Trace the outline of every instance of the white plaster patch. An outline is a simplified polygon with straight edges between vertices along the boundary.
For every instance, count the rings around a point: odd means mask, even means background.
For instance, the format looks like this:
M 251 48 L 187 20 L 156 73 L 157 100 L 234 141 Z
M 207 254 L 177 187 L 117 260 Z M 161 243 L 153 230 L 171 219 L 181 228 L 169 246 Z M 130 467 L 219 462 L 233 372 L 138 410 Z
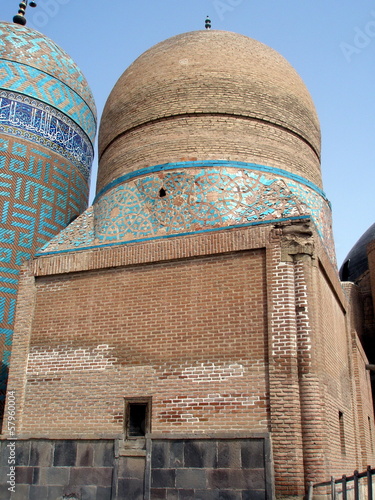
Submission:
M 51 350 L 43 349 L 36 347 L 31 349 L 28 358 L 28 367 L 27 371 L 28 375 L 42 375 L 59 372 L 86 371 L 102 371 L 115 364 L 118 359 L 111 354 L 115 348 L 103 343 L 92 349 L 80 348 L 75 349 L 67 346 L 59 346 Z
M 244 376 L 244 367 L 240 364 L 220 365 L 212 363 L 213 364 L 207 364 L 201 363 L 201 365 L 195 366 L 187 367 L 182 370 L 182 375 L 187 377 L 192 380 L 198 383 L 210 381 L 222 381 L 227 380 L 231 378 Z
M 222 406 L 226 410 L 227 405 L 246 406 L 255 406 L 261 399 L 259 395 L 254 395 L 250 396 L 245 394 L 226 394 L 224 395 L 217 393 L 215 394 L 210 394 L 206 397 L 191 398 L 183 396 L 178 396 L 172 399 L 171 407 L 179 408 L 181 412 L 180 417 L 186 416 L 189 413 L 189 416 L 193 416 L 187 411 L 191 406 L 198 406 L 202 405 L 202 409 L 213 407 L 218 411 L 218 406 Z M 182 413 L 184 409 L 186 412 Z
M 245 367 L 241 364 L 237 363 L 229 364 L 201 363 L 200 364 L 188 366 L 182 366 L 173 371 L 167 370 L 170 375 L 178 377 L 182 379 L 188 379 L 193 382 L 197 383 L 218 382 L 225 381 L 229 379 L 243 377 L 245 372 Z

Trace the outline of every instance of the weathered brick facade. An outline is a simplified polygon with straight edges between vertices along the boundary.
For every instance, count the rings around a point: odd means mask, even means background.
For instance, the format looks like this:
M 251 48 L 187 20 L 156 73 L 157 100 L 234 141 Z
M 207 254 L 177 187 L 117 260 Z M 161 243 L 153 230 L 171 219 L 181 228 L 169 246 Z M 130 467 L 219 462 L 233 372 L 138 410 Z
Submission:
M 276 496 L 303 497 L 306 481 L 317 481 L 362 467 L 374 458 L 368 434 L 370 422 L 374 426 L 363 352 L 345 317 L 349 310 L 334 269 L 325 254 L 312 226 L 303 221 L 292 224 L 269 225 L 174 239 L 47 256 L 32 261 L 24 270 L 19 301 L 10 388 L 15 391 L 17 403 L 17 436 L 22 439 L 32 438 L 90 440 L 99 438 L 117 441 L 123 457 L 135 455 L 124 440 L 124 398 L 152 397 L 150 440 L 205 438 L 238 439 L 248 432 L 248 438 L 261 433 L 272 441 Z M 340 441 L 339 411 L 344 417 L 345 442 Z M 220 481 L 222 491 L 239 491 L 241 487 Z M 257 491 L 267 492 L 267 484 L 258 482 Z M 142 458 L 147 469 L 153 453 Z M 210 476 L 202 472 L 199 484 Z M 171 478 L 169 488 L 178 488 Z M 361 384 L 363 391 L 356 391 L 356 384 Z M 259 461 L 258 468 L 264 468 L 264 461 Z M 77 495 L 81 485 L 75 483 Z
M 350 328 L 357 333 L 358 337 L 357 341 L 363 349 L 362 356 L 366 357 L 368 361 L 367 369 L 369 370 L 371 378 L 372 400 L 374 400 L 375 388 L 375 320 L 374 309 L 375 285 L 375 261 L 374 257 L 375 241 L 375 223 L 364 233 L 349 252 L 340 270 L 340 274 L 344 290 L 350 305 Z M 373 444 L 374 440 L 373 429 L 369 420 L 367 433 L 360 438 Z M 367 411 L 371 411 L 371 398 L 367 397 Z M 361 380 L 361 388 L 363 385 L 363 374 L 358 371 L 356 372 Z M 359 367 L 355 364 L 355 371 Z M 361 408 L 360 403 L 357 407 Z
M 310 481 L 320 481 L 364 467 L 375 459 L 372 438 L 374 423 L 367 360 L 358 337 L 362 334 L 353 297 L 358 292 L 349 286 L 347 300 L 336 271 L 329 202 L 321 188 L 319 125 L 311 98 L 297 74 L 281 56 L 258 42 L 226 32 L 193 32 L 170 39 L 144 53 L 120 78 L 108 100 L 101 123 L 99 176 L 95 204 L 61 233 L 22 269 L 9 388 L 15 413 L 18 494 L 26 499 L 135 500 L 245 500 L 302 499 Z M 2 497 L 17 499 L 3 483 Z M 13 452 L 3 441 L 5 455 Z M 0 472 L 6 478 L 6 459 Z

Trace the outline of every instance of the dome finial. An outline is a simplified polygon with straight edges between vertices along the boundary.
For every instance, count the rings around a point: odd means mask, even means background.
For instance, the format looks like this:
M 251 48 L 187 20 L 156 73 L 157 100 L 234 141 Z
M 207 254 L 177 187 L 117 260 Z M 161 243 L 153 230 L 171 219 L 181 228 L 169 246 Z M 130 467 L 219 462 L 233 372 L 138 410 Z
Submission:
M 207 30 L 211 29 L 211 21 L 209 17 L 210 16 L 207 16 L 205 22 L 205 27 Z
M 13 22 L 20 25 L 25 26 L 26 24 L 25 12 L 28 5 L 30 5 L 30 7 L 35 7 L 37 6 L 36 2 L 32 1 L 24 0 L 19 4 L 19 7 L 18 14 L 13 17 Z

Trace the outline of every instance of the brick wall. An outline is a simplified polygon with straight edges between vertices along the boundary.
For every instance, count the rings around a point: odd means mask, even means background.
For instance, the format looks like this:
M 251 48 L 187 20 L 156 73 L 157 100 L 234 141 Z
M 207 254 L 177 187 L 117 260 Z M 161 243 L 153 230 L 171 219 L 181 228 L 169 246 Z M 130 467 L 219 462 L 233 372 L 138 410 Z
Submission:
M 359 468 L 364 470 L 367 466 L 374 463 L 375 441 L 375 435 L 373 401 L 370 379 L 371 372 L 365 369 L 366 365 L 370 362 L 364 349 L 368 346 L 367 340 L 365 335 L 362 336 L 364 323 L 363 318 L 363 302 L 362 287 L 350 282 L 344 282 L 343 286 L 346 294 L 349 298 L 348 328 L 350 333 L 351 346 L 353 353 L 353 362 L 352 369 L 354 373 L 354 384 L 353 391 L 355 395 L 355 404 L 358 434 L 357 439 Z M 362 318 L 362 324 L 357 320 Z M 361 343 L 365 340 L 365 344 Z
M 275 485 L 276 491 L 285 495 L 304 494 L 304 479 L 301 416 L 298 376 L 297 343 L 297 335 L 295 305 L 294 262 L 283 262 L 281 258 L 280 233 L 275 239 L 272 249 L 268 255 L 268 287 L 270 328 L 269 333 L 269 380 L 271 428 L 274 451 Z
M 370 275 L 371 289 L 373 304 L 373 311 L 375 311 L 375 240 L 368 245 L 367 252 Z
M 332 290 L 329 280 L 325 273 L 321 271 L 319 281 L 319 321 L 323 343 L 322 348 L 322 368 L 321 377 L 322 399 L 324 406 L 324 415 L 327 439 L 326 446 L 326 454 L 328 458 L 327 468 L 333 476 L 352 473 L 354 462 L 360 467 L 358 454 L 360 449 L 356 425 L 356 404 L 352 385 L 353 369 L 353 358 L 350 331 L 346 322 L 342 300 Z M 340 424 L 340 411 L 342 415 Z
M 321 398 L 320 375 L 324 369 L 321 362 L 322 339 L 318 327 L 317 316 L 319 312 L 317 305 L 316 282 L 320 274 L 316 264 L 316 260 L 306 253 L 300 258 L 296 257 L 294 265 L 294 276 L 295 282 L 296 306 L 297 345 L 302 429 L 302 433 L 305 479 L 307 483 L 319 480 L 326 475 L 327 466 L 324 448 L 327 441 L 327 434 L 324 424 L 324 415 L 322 409 Z
M 188 430 L 251 428 L 257 430 L 267 430 L 266 364 L 264 252 L 259 250 L 231 255 L 89 272 L 42 278 L 36 280 L 36 301 L 27 372 L 28 380 L 22 429 L 24 433 L 38 432 L 42 427 L 47 432 L 85 433 L 92 432 L 122 433 L 124 396 L 153 396 L 153 431 L 173 432 L 182 425 Z M 75 421 L 72 427 L 71 408 L 75 408 Z
M 79 252 L 46 256 L 30 263 L 23 273 L 14 349 L 15 360 L 9 382 L 17 397 L 17 431 L 19 437 L 79 438 L 122 438 L 124 426 L 124 397 L 152 396 L 152 432 L 168 434 L 197 433 L 214 437 L 216 433 L 271 432 L 277 495 L 303 496 L 306 480 L 324 481 L 331 475 L 347 474 L 375 456 L 366 441 L 370 435 L 368 377 L 364 371 L 365 357 L 355 344 L 356 335 L 345 318 L 351 314 L 336 273 L 311 225 L 302 223 L 270 225 Z M 345 453 L 343 447 L 339 411 L 343 414 Z M 356 389 L 363 386 L 359 400 Z
M 352 342 L 353 348 L 353 368 L 356 374 L 356 378 L 359 384 L 355 387 L 357 417 L 358 419 L 358 440 L 360 453 L 359 454 L 359 461 L 361 470 L 365 470 L 369 464 L 373 467 L 375 454 L 375 431 L 373 401 L 371 392 L 370 377 L 370 372 L 364 369 L 368 361 L 362 346 L 357 338 L 353 338 Z M 359 386 L 362 390 L 357 390 Z

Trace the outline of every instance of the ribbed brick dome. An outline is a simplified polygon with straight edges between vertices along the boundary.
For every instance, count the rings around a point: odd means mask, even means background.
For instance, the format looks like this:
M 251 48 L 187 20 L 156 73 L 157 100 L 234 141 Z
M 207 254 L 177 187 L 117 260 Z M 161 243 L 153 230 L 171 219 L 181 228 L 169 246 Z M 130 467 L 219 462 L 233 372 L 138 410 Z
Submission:
M 146 166 L 186 160 L 208 160 L 219 159 L 252 162 L 283 169 L 307 179 L 321 187 L 320 164 L 320 132 L 318 118 L 311 98 L 302 80 L 286 60 L 272 49 L 252 39 L 236 33 L 206 30 L 187 33 L 171 38 L 156 45 L 139 57 L 122 75 L 115 86 L 106 104 L 101 123 L 99 142 L 100 164 L 97 191 L 103 189 L 108 183 L 125 174 Z

